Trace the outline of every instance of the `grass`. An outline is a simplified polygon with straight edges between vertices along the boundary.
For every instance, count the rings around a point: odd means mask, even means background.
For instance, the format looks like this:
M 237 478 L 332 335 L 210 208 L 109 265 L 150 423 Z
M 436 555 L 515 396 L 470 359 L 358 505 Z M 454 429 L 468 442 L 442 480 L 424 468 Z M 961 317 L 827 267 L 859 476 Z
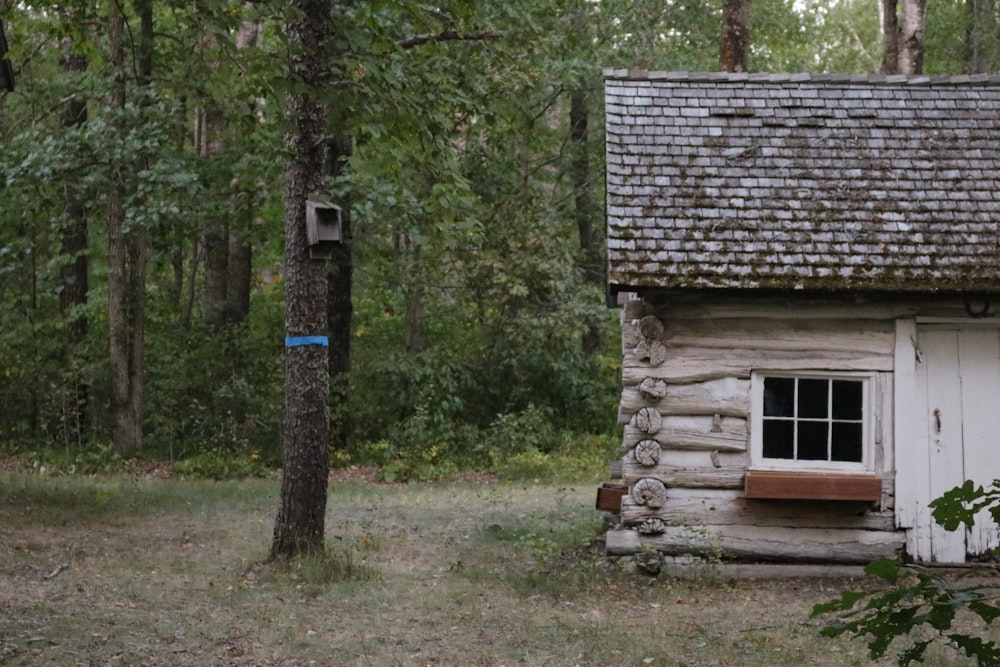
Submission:
M 19 473 L 0 473 L 0 665 L 259 666 L 486 666 L 803 665 L 870 665 L 862 642 L 818 638 L 816 622 L 807 620 L 813 604 L 832 598 L 843 583 L 818 580 L 726 582 L 645 577 L 623 563 L 604 559 L 598 543 L 601 518 L 593 509 L 594 484 L 426 483 L 405 485 L 337 484 L 330 489 L 327 553 L 279 568 L 258 565 L 268 548 L 278 488 L 274 480 L 214 482 L 161 479 L 37 477 Z M 953 656 L 941 656 L 929 665 L 955 664 Z

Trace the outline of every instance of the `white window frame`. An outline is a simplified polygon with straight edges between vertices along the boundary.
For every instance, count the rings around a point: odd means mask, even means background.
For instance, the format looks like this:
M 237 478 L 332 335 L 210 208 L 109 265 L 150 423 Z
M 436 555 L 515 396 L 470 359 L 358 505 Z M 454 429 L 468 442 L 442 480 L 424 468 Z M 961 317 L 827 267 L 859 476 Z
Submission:
M 751 468 L 759 470 L 779 470 L 841 472 L 870 472 L 874 470 L 873 447 L 876 421 L 874 394 L 875 372 L 851 372 L 812 370 L 795 371 L 781 370 L 774 371 L 756 370 L 751 373 L 751 430 L 750 434 L 751 456 Z M 862 382 L 862 462 L 763 458 L 763 390 L 765 377 L 830 380 L 853 380 Z

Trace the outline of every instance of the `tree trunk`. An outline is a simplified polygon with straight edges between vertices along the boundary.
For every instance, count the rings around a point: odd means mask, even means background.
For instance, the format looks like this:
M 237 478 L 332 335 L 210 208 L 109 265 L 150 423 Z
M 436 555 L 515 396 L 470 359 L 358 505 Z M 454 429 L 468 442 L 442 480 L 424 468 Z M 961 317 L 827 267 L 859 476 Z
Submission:
M 427 345 L 425 306 L 425 298 L 426 294 L 422 252 L 422 248 L 419 242 L 412 241 L 408 236 L 404 236 L 401 246 L 404 252 L 402 274 L 408 278 L 403 290 L 404 306 L 404 347 L 408 354 L 416 355 L 424 351 Z
M 206 221 L 202 240 L 205 260 L 205 279 L 202 293 L 205 324 L 210 331 L 217 331 L 227 326 L 244 323 L 249 315 L 252 274 L 252 249 L 248 242 L 249 230 L 253 222 L 253 196 L 244 197 L 233 191 L 228 210 L 219 210 Z M 227 121 L 222 111 L 215 106 L 199 108 L 196 112 L 195 134 L 198 152 L 204 158 L 211 160 L 222 156 L 227 149 L 224 133 Z M 260 24 L 254 21 L 244 20 L 240 25 L 236 38 L 236 47 L 242 49 L 257 45 L 260 37 Z
M 347 377 L 351 367 L 351 328 L 353 312 L 352 293 L 353 263 L 352 259 L 350 201 L 342 203 L 343 213 L 342 243 L 334 248 L 327 275 L 328 283 L 327 319 L 330 336 L 329 369 L 331 380 L 331 400 L 330 404 L 331 426 L 330 440 L 332 450 L 342 450 L 347 447 L 350 428 L 346 407 L 348 386 Z M 329 174 L 336 178 L 344 173 L 346 159 L 351 153 L 351 137 L 342 135 L 329 148 Z M 343 117 L 338 124 L 345 125 Z
M 211 331 L 219 331 L 226 324 L 227 284 L 229 265 L 229 220 L 219 207 L 211 212 L 206 220 L 202 241 L 205 263 L 205 274 L 202 295 L 203 315 L 206 326 Z M 221 109 L 212 106 L 195 109 L 195 141 L 198 154 L 203 160 L 210 161 L 217 159 L 224 151 L 224 141 L 222 137 L 225 121 Z
M 880 0 L 881 14 L 881 29 L 883 40 L 883 60 L 881 70 L 883 74 L 896 74 L 899 70 L 899 29 L 897 13 L 897 0 Z
M 305 226 L 305 203 L 309 194 L 322 188 L 327 111 L 321 99 L 329 70 L 332 1 L 328 0 L 292 0 L 287 27 L 289 50 L 288 79 L 299 82 L 299 90 L 287 97 L 286 118 L 292 129 L 286 137 L 285 188 L 285 323 L 286 343 L 285 366 L 285 410 L 283 436 L 283 468 L 280 501 L 269 558 L 274 560 L 323 549 L 329 457 L 329 370 L 327 349 L 316 342 L 327 333 L 327 283 L 324 262 L 310 258 Z
M 572 92 L 570 103 L 570 136 L 573 149 L 571 164 L 572 185 L 574 194 L 574 216 L 576 220 L 583 267 L 584 282 L 603 288 L 604 281 L 603 260 L 595 229 L 594 218 L 595 208 L 591 192 L 591 171 L 587 141 L 588 135 L 589 109 L 586 86 L 582 86 Z M 591 324 L 582 335 L 582 351 L 588 357 L 597 352 L 601 344 L 600 330 Z
M 926 6 L 926 0 L 903 0 L 902 7 L 902 15 L 899 48 L 899 57 L 898 66 L 900 74 L 921 74 L 923 70 L 924 37 Z
M 131 454 L 142 447 L 142 381 L 144 354 L 144 313 L 145 240 L 138 224 L 126 230 L 125 194 L 126 190 L 125 169 L 134 169 L 137 165 L 118 164 L 112 175 L 112 185 L 107 208 L 109 281 L 108 289 L 109 359 L 112 386 L 111 390 L 112 436 L 114 445 L 119 452 Z M 123 35 L 125 22 L 117 0 L 108 3 L 108 29 L 109 61 L 112 69 L 111 102 L 112 109 L 124 110 L 126 101 L 126 71 Z M 143 24 L 140 35 L 140 63 L 148 63 L 145 52 L 147 34 L 145 18 L 151 5 L 143 6 Z M 125 136 L 127 129 L 121 120 L 117 120 L 120 135 Z
M 967 23 L 965 36 L 966 50 L 966 68 L 969 73 L 986 73 L 990 72 L 997 53 L 996 41 L 997 37 L 997 24 L 995 4 L 995 0 L 966 0 Z
M 723 15 L 721 36 L 720 63 L 721 69 L 728 72 L 748 72 L 748 61 L 750 38 L 750 0 L 723 0 Z
M 901 0 L 901 12 L 899 0 L 881 0 L 881 16 L 884 50 L 882 70 L 883 74 L 898 74 L 911 75 L 923 73 L 924 34 L 926 6 L 926 0 Z
M 62 236 L 61 254 L 70 260 L 61 270 L 61 290 L 59 296 L 60 312 L 64 320 L 66 342 L 65 361 L 68 408 L 65 415 L 64 438 L 67 443 L 83 445 L 87 439 L 90 386 L 80 371 L 77 356 L 89 330 L 89 321 L 84 309 L 88 300 L 89 285 L 87 248 L 88 240 L 88 221 L 86 209 L 83 205 L 78 179 L 67 174 L 62 180 L 64 195 L 63 208 L 68 221 Z M 63 128 L 78 128 L 87 121 L 87 106 L 84 97 L 73 97 L 65 104 L 62 121 Z M 84 72 L 88 64 L 87 58 L 72 51 L 72 39 L 67 38 L 64 55 L 60 63 L 63 71 L 72 74 Z

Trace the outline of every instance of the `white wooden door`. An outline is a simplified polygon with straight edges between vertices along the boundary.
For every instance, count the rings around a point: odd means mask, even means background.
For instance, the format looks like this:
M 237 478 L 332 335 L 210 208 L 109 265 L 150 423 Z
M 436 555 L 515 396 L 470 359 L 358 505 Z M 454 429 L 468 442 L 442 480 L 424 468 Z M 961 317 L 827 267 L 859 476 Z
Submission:
M 927 457 L 927 480 L 897 480 L 897 484 L 925 484 L 927 489 L 920 501 L 923 506 L 968 479 L 987 485 L 1000 476 L 1000 329 L 993 327 L 960 328 L 938 325 L 918 328 L 918 348 L 921 358 L 916 367 L 918 409 L 923 413 L 915 416 L 926 435 L 924 450 Z M 982 554 L 1000 545 L 1000 532 L 986 512 L 978 518 L 972 530 L 945 531 L 930 519 L 929 513 L 924 513 L 919 521 L 928 523 L 915 528 L 929 537 L 929 554 L 932 562 L 963 563 L 968 555 Z M 897 406 L 900 415 L 906 414 L 906 406 Z

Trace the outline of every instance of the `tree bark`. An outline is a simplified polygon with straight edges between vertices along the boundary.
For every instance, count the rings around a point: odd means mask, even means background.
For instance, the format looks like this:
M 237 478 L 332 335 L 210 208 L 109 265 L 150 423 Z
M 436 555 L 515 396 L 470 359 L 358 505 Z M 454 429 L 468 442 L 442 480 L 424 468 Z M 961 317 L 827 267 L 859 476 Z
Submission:
M 722 70 L 729 72 L 748 72 L 748 62 L 750 39 L 750 0 L 723 0 L 723 13 L 720 54 L 720 65 Z
M 252 248 L 248 241 L 248 233 L 253 221 L 253 195 L 243 196 L 238 192 L 232 192 L 228 209 L 218 211 L 206 220 L 203 241 L 205 264 L 205 278 L 202 292 L 204 321 L 209 331 L 218 331 L 229 326 L 243 324 L 249 315 L 252 274 Z M 196 110 L 195 135 L 199 155 L 208 160 L 220 158 L 227 150 L 224 132 L 228 121 L 221 109 L 211 104 Z M 244 20 L 241 24 L 236 37 L 236 47 L 241 49 L 256 45 L 260 36 L 260 24 L 254 21 Z
M 881 70 L 883 74 L 894 74 L 899 72 L 899 27 L 897 13 L 897 0 L 881 0 L 880 4 L 881 12 L 881 28 L 883 40 L 883 60 Z
M 574 215 L 577 225 L 584 282 L 603 288 L 604 281 L 603 258 L 598 242 L 594 220 L 595 208 L 591 194 L 591 169 L 588 148 L 588 126 L 590 112 L 586 87 L 583 85 L 572 92 L 570 102 L 570 137 L 573 148 L 570 168 L 574 198 Z M 582 352 L 589 357 L 599 350 L 601 343 L 600 329 L 591 324 L 582 334 L 581 343 Z
M 909 75 L 923 73 L 924 37 L 926 6 L 926 0 L 903 0 L 899 50 L 899 73 Z
M 111 176 L 112 184 L 107 207 L 109 280 L 108 290 L 109 360 L 112 387 L 111 392 L 112 436 L 114 445 L 120 453 L 133 453 L 142 447 L 142 419 L 145 310 L 145 238 L 140 224 L 126 230 L 126 170 L 143 166 L 139 164 L 116 166 Z M 124 110 L 126 102 L 126 85 L 127 75 L 124 46 L 124 18 L 118 0 L 108 2 L 108 32 L 109 62 L 112 70 L 111 105 L 113 109 Z M 139 61 L 144 68 L 151 62 L 147 54 L 151 53 L 151 4 L 144 1 L 141 11 L 140 48 Z M 122 137 L 128 132 L 121 119 L 115 121 Z M 148 83 L 148 71 L 140 68 L 140 83 Z
M 211 212 L 206 220 L 202 240 L 205 263 L 205 273 L 202 295 L 203 315 L 206 327 L 211 331 L 218 331 L 226 325 L 227 289 L 229 270 L 229 242 L 230 226 L 227 216 L 220 207 Z M 206 161 L 215 160 L 222 155 L 225 146 L 222 134 L 226 123 L 221 110 L 213 106 L 199 108 L 195 111 L 196 143 L 199 156 Z
M 79 445 L 85 444 L 87 439 L 90 386 L 81 372 L 76 358 L 89 330 L 89 320 L 84 310 L 89 295 L 88 226 L 87 209 L 83 206 L 79 180 L 72 175 L 66 175 L 62 180 L 64 197 L 63 206 L 67 222 L 62 234 L 61 254 L 69 260 L 61 269 L 61 290 L 59 296 L 60 312 L 64 320 L 66 342 L 65 363 L 69 405 L 65 415 L 64 438 L 66 442 Z M 83 96 L 71 98 L 64 107 L 62 122 L 63 128 L 79 128 L 87 121 L 87 105 Z M 87 58 L 73 51 L 72 39 L 67 37 L 64 55 L 60 62 L 63 71 L 70 74 L 78 74 L 86 71 L 88 64 Z
M 990 72 L 997 53 L 996 41 L 997 29 L 997 22 L 995 0 L 966 0 L 966 14 L 967 18 L 965 38 L 966 48 L 966 68 L 969 73 L 985 73 Z
M 329 362 L 326 348 L 317 344 L 295 344 L 303 337 L 315 337 L 327 334 L 327 277 L 324 262 L 310 258 L 305 226 L 305 203 L 309 194 L 322 188 L 327 110 L 321 97 L 329 72 L 332 1 L 328 0 L 292 0 L 287 32 L 289 47 L 288 78 L 301 84 L 298 91 L 288 95 L 286 117 L 291 129 L 286 137 L 285 188 L 285 328 L 286 338 L 285 371 L 285 410 L 283 436 L 283 471 L 279 506 L 269 558 L 273 560 L 321 550 L 324 546 L 326 500 L 329 463 Z
M 926 12 L 926 0 L 901 0 L 901 6 L 898 0 L 881 0 L 881 18 L 884 50 L 882 70 L 883 74 L 900 74 L 909 75 L 922 74 L 923 68 L 925 16 Z
M 347 395 L 347 376 L 351 367 L 351 329 L 353 313 L 352 293 L 353 283 L 353 264 L 351 243 L 350 199 L 342 203 L 343 213 L 342 243 L 334 248 L 332 257 L 328 265 L 327 278 L 328 282 L 327 321 L 330 336 L 329 361 L 329 370 L 331 381 L 331 399 L 330 404 L 331 426 L 330 440 L 332 450 L 342 450 L 347 447 L 350 429 L 349 416 L 346 409 Z M 346 159 L 351 153 L 351 137 L 341 135 L 329 148 L 329 163 L 328 172 L 335 178 L 342 175 L 346 167 Z M 345 125 L 345 118 L 340 118 L 339 125 Z
M 228 240 L 228 274 L 226 294 L 226 322 L 233 325 L 244 325 L 249 318 L 251 298 L 253 249 L 249 239 L 254 220 L 254 214 L 256 206 L 256 193 L 243 193 L 234 207 L 235 224 L 230 226 Z M 259 21 L 243 20 L 237 34 L 236 45 L 239 50 L 261 45 L 261 25 Z

